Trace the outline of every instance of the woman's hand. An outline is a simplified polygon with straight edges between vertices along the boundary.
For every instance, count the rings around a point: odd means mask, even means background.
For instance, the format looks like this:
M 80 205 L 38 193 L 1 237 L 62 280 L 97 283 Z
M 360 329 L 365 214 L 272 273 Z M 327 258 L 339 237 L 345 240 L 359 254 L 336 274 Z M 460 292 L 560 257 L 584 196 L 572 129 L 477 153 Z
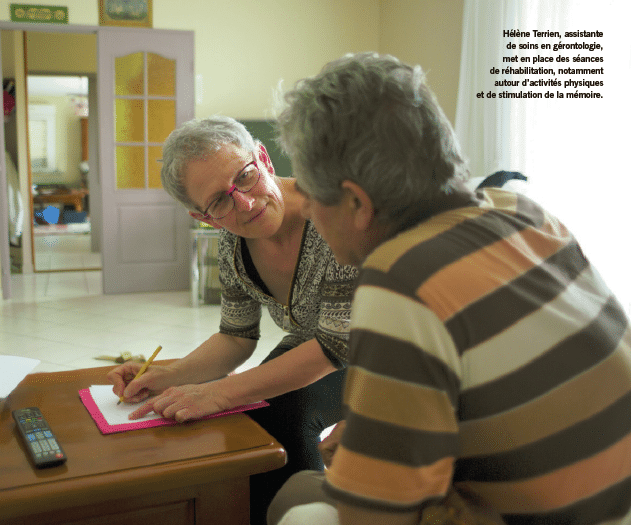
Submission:
M 330 468 L 334 454 L 341 440 L 346 423 L 343 419 L 342 421 L 338 422 L 331 432 L 318 446 L 321 455 L 326 468 Z
M 151 365 L 142 376 L 135 380 L 135 376 L 140 369 L 142 365 L 137 363 L 127 362 L 108 373 L 107 378 L 113 385 L 113 391 L 115 395 L 119 397 L 123 396 L 125 402 L 132 403 L 137 403 L 142 401 L 151 395 L 159 393 L 175 383 L 175 372 L 168 366 L 161 366 Z
M 227 410 L 234 407 L 227 399 L 221 387 L 222 381 L 197 385 L 186 385 L 169 388 L 160 395 L 149 401 L 129 415 L 129 419 L 139 419 L 152 411 L 165 418 L 171 418 L 181 422 L 191 419 L 197 419 L 207 415 Z

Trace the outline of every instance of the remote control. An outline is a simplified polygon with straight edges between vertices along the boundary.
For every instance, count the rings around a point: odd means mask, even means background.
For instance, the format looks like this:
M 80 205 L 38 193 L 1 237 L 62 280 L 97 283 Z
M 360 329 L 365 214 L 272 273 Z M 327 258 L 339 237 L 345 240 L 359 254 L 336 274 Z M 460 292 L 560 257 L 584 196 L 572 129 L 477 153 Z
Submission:
M 15 421 L 29 453 L 36 467 L 41 468 L 59 465 L 65 462 L 67 458 L 64 452 L 57 441 L 41 412 L 37 407 L 18 409 L 12 412 Z

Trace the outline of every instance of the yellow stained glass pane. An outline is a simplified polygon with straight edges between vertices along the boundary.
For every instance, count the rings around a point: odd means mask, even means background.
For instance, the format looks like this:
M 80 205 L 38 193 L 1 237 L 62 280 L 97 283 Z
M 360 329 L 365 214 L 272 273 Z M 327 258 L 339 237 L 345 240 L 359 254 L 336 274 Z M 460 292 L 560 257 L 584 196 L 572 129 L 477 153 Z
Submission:
M 175 128 L 176 119 L 175 118 L 175 101 L 171 100 L 148 100 L 148 142 L 164 142 L 168 136 Z
M 145 148 L 142 146 L 116 146 L 116 189 L 145 189 L 145 167 L 144 152 Z
M 144 103 L 142 100 L 116 99 L 115 104 L 116 142 L 144 142 Z
M 175 60 L 168 59 L 153 53 L 147 53 L 148 83 L 148 94 L 153 95 L 171 97 L 175 97 Z
M 162 158 L 162 146 L 148 146 L 148 187 L 151 189 L 158 189 L 162 188 L 160 173 L 163 164 L 158 160 Z
M 115 58 L 115 95 L 121 96 L 132 95 L 142 95 L 144 92 L 144 59 L 142 51 L 137 53 Z

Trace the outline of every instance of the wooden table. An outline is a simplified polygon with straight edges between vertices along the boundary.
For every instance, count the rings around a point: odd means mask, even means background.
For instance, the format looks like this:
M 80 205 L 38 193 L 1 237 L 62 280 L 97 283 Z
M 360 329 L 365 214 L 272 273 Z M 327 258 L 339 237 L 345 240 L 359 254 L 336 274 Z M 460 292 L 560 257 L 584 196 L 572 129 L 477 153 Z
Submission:
M 105 384 L 108 366 L 67 372 L 31 374 L 0 405 L 0 524 L 115 524 L 146 525 L 181 524 L 249 524 L 249 475 L 283 467 L 286 454 L 281 445 L 244 413 L 168 427 L 158 427 L 106 435 L 101 434 L 79 398 L 78 391 L 93 384 Z M 39 406 L 69 458 L 64 465 L 42 470 L 35 469 L 28 459 L 11 414 L 12 409 Z
M 89 194 L 89 189 L 69 189 L 67 190 L 62 190 L 49 193 L 44 193 L 33 195 L 33 201 L 37 204 L 45 204 L 56 203 L 74 205 L 75 211 L 79 212 L 83 211 L 83 198 Z

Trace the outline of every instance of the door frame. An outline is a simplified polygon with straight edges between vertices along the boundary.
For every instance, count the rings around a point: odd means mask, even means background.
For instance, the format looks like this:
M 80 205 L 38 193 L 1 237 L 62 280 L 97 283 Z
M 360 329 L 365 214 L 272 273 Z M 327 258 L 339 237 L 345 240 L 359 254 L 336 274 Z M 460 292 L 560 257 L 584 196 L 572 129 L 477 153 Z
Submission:
M 7 183 L 5 159 L 5 144 L 4 127 L 0 126 L 0 160 L 0 249 L 1 279 L 3 299 L 12 298 L 10 264 L 10 252 L 8 234 L 8 216 Z M 31 32 L 66 33 L 97 34 L 98 39 L 99 26 L 51 24 L 23 23 L 0 21 L 0 30 Z M 2 64 L 2 57 L 0 52 L 0 71 Z M 29 226 L 29 233 L 33 229 Z

